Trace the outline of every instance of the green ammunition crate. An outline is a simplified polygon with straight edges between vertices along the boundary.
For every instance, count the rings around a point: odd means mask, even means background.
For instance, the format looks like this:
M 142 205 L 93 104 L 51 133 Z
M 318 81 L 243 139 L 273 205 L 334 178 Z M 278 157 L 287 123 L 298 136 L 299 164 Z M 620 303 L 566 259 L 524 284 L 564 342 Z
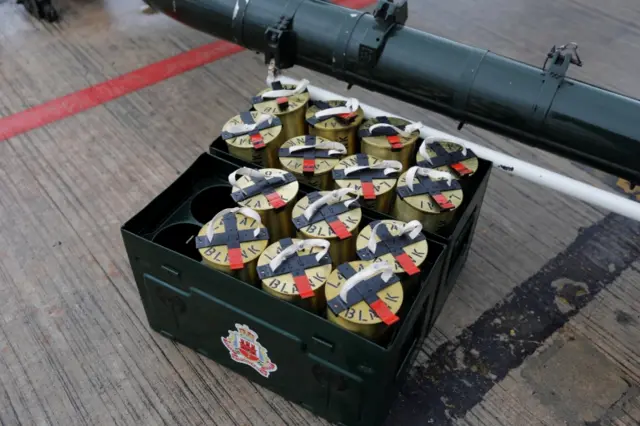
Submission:
M 436 294 L 435 308 L 431 313 L 429 329 L 434 324 L 444 305 L 456 281 L 467 258 L 485 195 L 493 163 L 479 158 L 479 167 L 475 174 L 465 182 L 463 189 L 465 194 L 461 207 L 457 210 L 454 220 L 436 233 L 428 233 L 434 240 L 442 242 L 445 246 L 445 258 L 442 276 Z M 219 137 L 210 144 L 209 152 L 216 157 L 244 166 L 258 167 L 254 164 L 248 163 L 230 154 L 223 139 Z M 392 216 L 375 212 L 380 218 L 391 219 Z M 363 208 L 369 214 L 375 214 L 371 210 Z M 414 153 L 412 158 L 416 158 Z
M 380 345 L 339 327 L 326 319 L 270 295 L 262 290 L 203 264 L 193 239 L 205 222 L 221 209 L 233 206 L 227 177 L 239 164 L 204 153 L 181 176 L 122 227 L 122 236 L 148 321 L 152 329 L 188 347 L 325 418 L 338 424 L 353 426 L 375 426 L 383 422 L 429 330 L 445 258 L 445 245 L 427 235 L 429 247 L 428 256 L 421 269 L 421 284 L 413 297 L 407 296 L 388 342 Z M 232 346 L 255 351 L 259 357 L 232 359 Z M 364 212 L 362 226 L 381 216 Z M 300 197 L 314 189 L 301 184 Z

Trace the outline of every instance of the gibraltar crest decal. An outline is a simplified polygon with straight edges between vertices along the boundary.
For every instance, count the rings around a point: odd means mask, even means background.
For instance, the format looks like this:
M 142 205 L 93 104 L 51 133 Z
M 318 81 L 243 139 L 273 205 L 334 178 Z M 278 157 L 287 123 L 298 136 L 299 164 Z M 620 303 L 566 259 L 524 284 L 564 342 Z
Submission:
M 257 342 L 258 337 L 257 333 L 250 329 L 247 325 L 235 324 L 236 330 L 229 330 L 229 335 L 226 337 L 221 337 L 222 342 L 228 350 L 233 360 L 240 363 L 245 364 L 253 368 L 264 377 L 268 378 L 271 372 L 277 371 L 277 366 L 268 357 L 267 350 L 261 344 Z

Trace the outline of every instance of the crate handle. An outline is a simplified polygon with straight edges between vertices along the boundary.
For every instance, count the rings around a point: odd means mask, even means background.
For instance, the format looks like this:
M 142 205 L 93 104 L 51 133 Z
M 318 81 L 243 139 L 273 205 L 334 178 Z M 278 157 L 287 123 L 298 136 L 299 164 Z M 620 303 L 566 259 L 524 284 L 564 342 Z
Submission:
M 423 228 L 422 224 L 417 220 L 413 220 L 405 224 L 404 224 L 398 236 L 409 234 L 409 237 L 413 240 L 419 235 Z M 378 227 L 384 224 L 383 222 L 378 222 L 373 228 L 367 246 L 372 254 L 376 254 L 377 244 L 376 238 Z
M 298 82 L 294 89 L 271 90 L 259 96 L 265 98 L 274 98 L 287 97 L 303 93 L 307 88 L 310 82 L 306 78 Z
M 421 145 L 420 144 L 419 151 L 420 155 L 424 158 L 424 160 L 432 164 L 431 159 L 427 152 L 427 146 L 437 141 L 441 141 L 452 144 L 456 145 L 460 145 L 462 148 L 462 154 L 463 156 L 467 154 L 467 148 L 464 143 L 459 141 L 455 142 L 447 140 L 443 140 L 442 138 L 435 136 L 431 136 L 426 138 L 425 138 Z
M 312 145 L 301 145 L 289 147 L 289 153 L 310 149 L 329 149 L 328 155 L 338 154 L 346 154 L 346 149 L 345 145 L 337 142 L 331 141 L 327 141 Z
M 421 123 L 417 122 L 415 123 L 411 123 L 406 125 L 402 129 L 393 125 L 389 123 L 377 123 L 373 125 L 369 128 L 369 132 L 372 134 L 373 131 L 378 128 L 387 127 L 392 129 L 400 135 L 405 137 L 409 137 L 414 131 L 419 130 L 425 126 Z
M 380 272 L 382 272 L 382 279 L 386 282 L 393 276 L 393 268 L 385 261 L 378 261 L 380 262 L 375 262 L 361 270 L 352 276 L 346 281 L 341 290 L 339 295 L 343 302 L 347 304 L 347 296 L 349 291 L 358 284 L 365 281 Z
M 236 212 L 253 219 L 259 224 L 259 227 L 254 230 L 254 237 L 257 237 L 260 233 L 260 227 L 262 227 L 262 224 L 260 216 L 257 212 L 247 207 L 236 207 L 224 209 L 216 214 L 213 218 L 208 225 L 206 234 L 209 241 L 212 241 L 214 232 L 213 224 L 218 218 L 223 216 L 228 213 L 236 213 Z
M 343 188 L 332 191 L 315 201 L 307 207 L 304 211 L 304 217 L 308 220 L 323 206 L 327 204 L 333 204 L 339 201 L 344 196 L 348 194 L 355 195 L 355 198 L 344 201 L 345 207 L 349 207 L 353 203 L 357 201 L 359 197 L 359 193 L 351 188 Z
M 438 180 L 442 179 L 447 180 L 447 183 L 450 187 L 454 178 L 451 173 L 439 170 L 424 167 L 414 166 L 407 171 L 406 178 L 406 184 L 410 191 L 413 191 L 414 182 L 413 181 L 416 175 L 424 176 L 429 178 Z
M 344 114 L 349 114 L 353 113 L 357 111 L 359 107 L 359 102 L 356 98 L 352 98 L 348 100 L 344 106 L 330 108 L 318 111 L 313 115 L 317 118 L 322 118 L 327 117 Z
M 359 170 L 368 169 L 384 169 L 384 174 L 387 175 L 391 173 L 399 173 L 402 169 L 402 163 L 398 161 L 394 160 L 385 160 L 377 164 L 362 166 L 351 166 L 344 169 L 344 175 L 346 176 L 350 174 Z
M 321 247 L 324 249 L 316 255 L 316 261 L 320 261 L 328 252 L 330 244 L 327 240 L 321 239 L 306 239 L 291 245 L 286 248 L 272 259 L 269 264 L 271 271 L 275 272 L 278 267 L 289 257 L 291 256 L 299 250 L 312 247 Z

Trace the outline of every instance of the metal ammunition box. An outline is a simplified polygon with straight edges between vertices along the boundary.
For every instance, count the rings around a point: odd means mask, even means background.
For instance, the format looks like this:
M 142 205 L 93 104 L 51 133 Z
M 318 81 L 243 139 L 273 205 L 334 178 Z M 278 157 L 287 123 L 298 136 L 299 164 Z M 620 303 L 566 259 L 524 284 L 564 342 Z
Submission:
M 429 253 L 422 269 L 421 284 L 413 294 L 407 295 L 398 314 L 400 321 L 394 324 L 387 341 L 375 343 L 332 323 L 324 317 L 305 310 L 203 263 L 193 240 L 201 228 L 217 211 L 234 205 L 226 176 L 238 168 L 238 164 L 204 153 L 168 187 L 122 227 L 123 240 L 149 324 L 153 330 L 192 349 L 230 369 L 335 423 L 352 426 L 374 426 L 382 423 L 429 329 L 445 260 L 445 245 L 429 236 Z M 363 218 L 364 225 L 383 216 L 370 211 Z M 300 194 L 308 194 L 313 188 L 301 185 Z
M 491 162 L 479 158 L 478 170 L 471 176 L 460 180 L 464 191 L 464 196 L 462 204 L 456 211 L 454 218 L 449 224 L 439 229 L 434 233 L 425 233 L 436 240 L 445 244 L 445 262 L 441 282 L 438 287 L 435 308 L 432 313 L 431 326 L 435 322 L 455 283 L 466 260 L 484 199 L 492 167 Z M 231 155 L 227 149 L 226 145 L 221 138 L 217 138 L 210 146 L 209 150 L 212 155 L 239 164 L 254 167 L 260 167 L 256 164 L 248 163 Z M 393 219 L 393 216 L 375 212 L 377 218 L 386 219 Z M 372 215 L 373 211 L 363 208 L 363 214 Z

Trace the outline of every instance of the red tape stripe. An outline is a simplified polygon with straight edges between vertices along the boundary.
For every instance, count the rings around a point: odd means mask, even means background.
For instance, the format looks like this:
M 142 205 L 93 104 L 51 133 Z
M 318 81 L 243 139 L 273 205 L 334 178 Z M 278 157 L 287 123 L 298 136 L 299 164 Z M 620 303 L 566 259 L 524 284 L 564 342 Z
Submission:
M 228 257 L 230 266 L 232 270 L 244 269 L 244 263 L 242 255 L 242 252 L 240 248 L 229 248 L 228 251 Z
M 277 192 L 272 192 L 274 193 L 267 194 L 266 197 L 271 206 L 275 209 L 281 208 L 282 207 L 286 205 L 286 203 Z
M 315 171 L 315 159 L 304 159 L 303 162 L 303 173 L 314 173 Z
M 342 221 L 338 220 L 334 220 L 336 221 L 329 222 L 329 226 L 338 237 L 341 240 L 351 237 L 351 233 L 347 228 Z
M 441 209 L 445 210 L 449 210 L 454 208 L 455 207 L 444 195 L 440 194 L 434 194 L 436 195 L 432 195 L 432 197 L 440 207 Z
M 408 275 L 413 275 L 420 272 L 420 270 L 413 261 L 410 256 L 406 252 L 401 254 L 395 257 L 395 258 L 403 269 Z
M 468 175 L 472 173 L 472 171 L 461 163 L 456 163 L 451 165 L 451 169 L 452 167 L 459 175 L 464 176 Z
M 304 299 L 315 296 L 308 278 L 305 274 L 300 276 L 294 276 L 294 282 L 297 289 L 302 299 Z
M 363 197 L 366 199 L 375 199 L 376 197 L 375 190 L 372 182 L 362 182 L 362 187 Z
M 369 305 L 378 316 L 385 324 L 390 325 L 394 324 L 395 322 L 399 321 L 399 317 L 395 315 L 381 299 L 379 299 Z
M 401 149 L 403 146 L 399 135 L 389 135 L 391 136 L 387 136 L 387 139 L 393 150 L 394 149 Z
M 162 81 L 223 58 L 240 52 L 246 49 L 235 44 L 224 41 L 217 41 L 160 61 L 96 85 L 87 88 L 52 100 L 6 117 L 0 118 L 0 142 L 46 125 L 69 117 Z M 375 0 L 336 0 L 334 3 L 347 8 L 358 9 L 367 7 L 375 4 Z
M 260 135 L 262 134 L 257 133 L 258 134 L 253 134 L 250 136 L 250 140 L 253 145 L 254 149 L 261 149 L 265 147 L 264 138 Z

